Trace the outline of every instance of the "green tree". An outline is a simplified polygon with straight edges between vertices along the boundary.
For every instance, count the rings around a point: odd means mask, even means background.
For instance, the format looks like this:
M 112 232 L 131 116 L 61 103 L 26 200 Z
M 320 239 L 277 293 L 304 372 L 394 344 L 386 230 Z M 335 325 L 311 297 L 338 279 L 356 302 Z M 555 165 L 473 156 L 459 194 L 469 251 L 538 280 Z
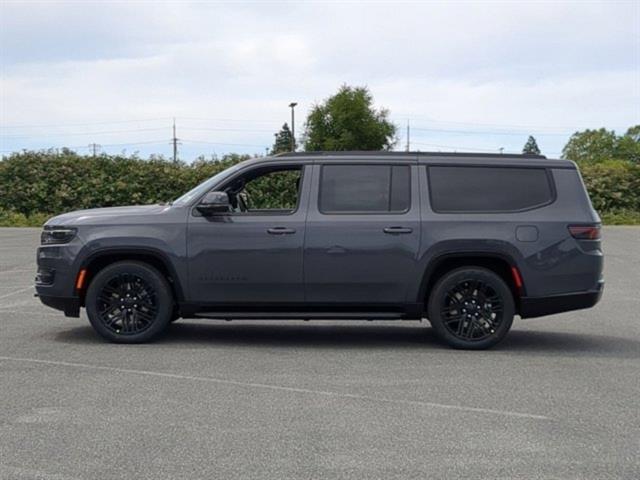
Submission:
M 616 158 L 627 160 L 640 164 L 640 125 L 636 125 L 628 129 L 624 136 L 619 139 L 616 151 Z
M 527 141 L 524 146 L 522 152 L 524 154 L 530 154 L 539 155 L 541 152 L 534 137 L 533 136 L 529 136 Z
M 636 162 L 640 162 L 640 124 L 629 128 L 624 135 L 618 136 L 614 130 L 610 131 L 603 128 L 596 130 L 587 130 L 574 133 L 563 150 L 563 157 L 578 162 L 600 162 L 613 159 Z
M 596 130 L 592 130 L 588 129 L 581 132 L 575 132 L 571 137 L 562 152 L 564 158 L 578 162 L 596 162 L 616 158 L 616 152 L 619 140 L 615 132 L 603 128 Z
M 320 104 L 314 106 L 306 119 L 305 130 L 305 151 L 388 150 L 395 144 L 396 126 L 388 120 L 388 110 L 384 109 L 376 110 L 373 106 L 373 98 L 367 87 L 351 87 L 343 84 L 336 94 L 330 97 Z
M 289 152 L 291 151 L 291 129 L 290 131 L 289 126 L 285 123 L 282 127 L 279 132 L 275 134 L 276 139 L 271 150 L 271 155 L 275 155 L 276 153 Z

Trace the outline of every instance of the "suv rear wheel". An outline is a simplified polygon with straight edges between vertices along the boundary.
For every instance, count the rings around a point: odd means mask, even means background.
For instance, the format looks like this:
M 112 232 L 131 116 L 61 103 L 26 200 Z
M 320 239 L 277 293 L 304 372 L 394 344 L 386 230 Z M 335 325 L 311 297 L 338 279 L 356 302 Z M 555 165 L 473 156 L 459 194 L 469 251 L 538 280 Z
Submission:
M 163 332 L 171 320 L 174 307 L 171 289 L 165 277 L 153 267 L 145 263 L 132 261 L 121 261 L 108 266 L 98 272 L 88 288 L 85 301 L 87 313 L 92 326 L 101 336 L 113 342 L 122 343 L 139 343 L 148 341 Z
M 512 324 L 515 308 L 512 292 L 503 279 L 495 273 L 487 269 L 479 267 L 461 267 L 444 274 L 437 282 L 429 298 L 428 307 L 428 317 L 438 337 L 454 348 L 467 349 L 485 349 L 493 346 L 502 340 L 508 332 Z

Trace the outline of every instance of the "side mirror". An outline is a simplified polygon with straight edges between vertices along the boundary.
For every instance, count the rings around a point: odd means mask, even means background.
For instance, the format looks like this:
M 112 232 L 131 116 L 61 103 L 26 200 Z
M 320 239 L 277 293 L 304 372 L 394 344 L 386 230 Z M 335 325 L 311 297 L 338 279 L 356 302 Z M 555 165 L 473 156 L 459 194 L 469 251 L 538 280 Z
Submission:
M 197 210 L 204 216 L 208 216 L 217 213 L 226 213 L 231 210 L 231 206 L 227 192 L 216 191 L 212 191 L 207 193 L 197 206 Z

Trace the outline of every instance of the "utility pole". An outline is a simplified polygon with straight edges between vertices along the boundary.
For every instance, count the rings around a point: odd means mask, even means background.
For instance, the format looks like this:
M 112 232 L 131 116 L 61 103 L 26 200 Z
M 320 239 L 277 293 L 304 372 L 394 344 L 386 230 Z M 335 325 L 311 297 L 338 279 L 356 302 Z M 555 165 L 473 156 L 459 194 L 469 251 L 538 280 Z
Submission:
M 173 119 L 173 136 L 172 140 L 173 148 L 173 162 L 176 163 L 177 161 L 177 151 L 178 139 L 176 136 L 176 127 L 175 116 Z
M 295 150 L 295 122 L 294 109 L 297 104 L 296 102 L 293 102 L 288 105 L 291 109 L 291 151 L 294 152 Z
M 97 151 L 101 146 L 101 145 L 95 143 L 91 143 L 90 145 L 89 143 L 89 147 L 92 151 L 92 156 L 95 157 L 96 157 Z
M 406 152 L 409 152 L 410 150 L 410 126 L 409 119 L 407 119 L 406 139 Z

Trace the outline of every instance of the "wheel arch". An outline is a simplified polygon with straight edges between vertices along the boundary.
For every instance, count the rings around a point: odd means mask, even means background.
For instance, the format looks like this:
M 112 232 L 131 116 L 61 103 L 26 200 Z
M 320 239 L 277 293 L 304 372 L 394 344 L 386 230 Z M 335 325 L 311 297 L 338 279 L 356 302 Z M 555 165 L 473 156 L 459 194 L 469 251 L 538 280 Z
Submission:
M 489 269 L 501 277 L 509 287 L 513 295 L 516 308 L 516 313 L 519 313 L 520 307 L 520 297 L 525 295 L 524 285 L 518 286 L 513 271 L 514 266 L 520 276 L 516 262 L 510 255 L 499 252 L 473 251 L 466 251 L 443 254 L 432 259 L 427 266 L 423 275 L 420 286 L 417 301 L 426 303 L 427 296 L 433 288 L 438 280 L 446 273 L 456 268 L 467 266 L 474 267 L 481 267 Z
M 87 289 L 93 279 L 98 272 L 107 266 L 120 261 L 137 261 L 149 264 L 158 270 L 167 278 L 176 302 L 183 302 L 185 298 L 183 288 L 181 284 L 180 279 L 172 263 L 167 256 L 167 255 L 160 251 L 152 248 L 105 248 L 94 252 L 86 258 L 78 269 L 78 275 L 82 269 L 86 271 L 84 283 L 81 289 L 78 293 L 83 307 Z

